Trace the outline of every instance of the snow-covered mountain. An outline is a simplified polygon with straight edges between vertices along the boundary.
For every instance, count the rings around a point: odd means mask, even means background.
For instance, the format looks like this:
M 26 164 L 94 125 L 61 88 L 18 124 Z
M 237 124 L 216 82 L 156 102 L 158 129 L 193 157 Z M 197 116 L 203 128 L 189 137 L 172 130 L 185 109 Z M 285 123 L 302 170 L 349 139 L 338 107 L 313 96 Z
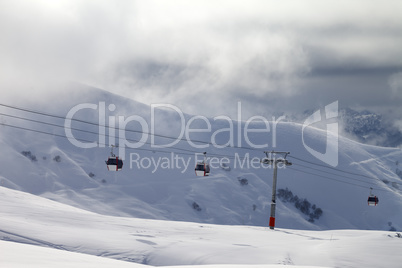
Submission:
M 349 108 L 341 110 L 341 119 L 343 122 L 344 130 L 349 133 L 359 141 L 361 142 L 378 146 L 393 147 L 397 147 L 402 145 L 402 133 L 399 128 L 395 126 L 395 122 L 378 113 L 372 112 L 367 110 L 357 111 Z
M 183 114 L 183 117 L 168 104 L 158 109 L 97 89 L 75 86 L 49 101 L 41 103 L 20 102 L 2 105 L 0 141 L 2 152 L 1 157 L 0 185 L 5 187 L 30 193 L 90 211 L 107 215 L 231 225 L 267 226 L 270 212 L 273 167 L 262 166 L 259 162 L 265 156 L 264 152 L 273 150 L 291 152 L 287 159 L 294 165 L 278 170 L 278 193 L 276 223 L 278 227 L 311 230 L 349 228 L 357 229 L 402 230 L 402 215 L 394 212 L 402 209 L 401 189 L 402 179 L 396 174 L 402 158 L 402 153 L 399 149 L 377 147 L 361 144 L 339 136 L 338 166 L 332 168 L 308 152 L 307 147 L 323 154 L 326 149 L 326 132 L 312 127 L 304 129 L 301 124 L 286 122 L 264 124 L 256 120 L 250 123 L 227 120 L 224 116 L 217 118 L 204 118 Z M 111 153 L 108 145 L 117 143 L 121 145 L 114 152 L 124 158 L 124 170 L 117 172 L 108 172 L 104 162 Z M 195 177 L 194 170 L 196 160 L 202 160 L 203 151 L 207 151 L 212 169 L 210 177 Z M 381 202 L 375 207 L 367 207 L 367 199 L 371 186 Z M 204 129 L 183 134 L 184 140 L 173 140 L 168 137 L 178 137 L 183 130 L 181 126 L 182 120 L 190 130 Z M 152 142 L 156 144 L 176 143 L 166 148 L 151 147 Z M 66 130 L 74 137 L 76 144 L 65 138 Z M 73 115 L 70 127 L 64 118 Z M 250 144 L 259 145 L 264 148 L 250 149 Z M 222 145 L 233 143 L 232 146 L 212 146 L 212 142 Z M 126 132 L 108 126 L 125 127 Z M 93 122 L 92 126 L 76 119 Z M 157 136 L 145 135 L 152 130 Z M 265 132 L 252 132 L 253 127 Z M 94 148 L 78 148 L 78 144 Z M 139 141 L 146 142 L 139 146 Z
M 0 157 L 0 218 L 0 266 L 9 267 L 72 267 L 146 267 L 168 265 L 210 265 L 215 268 L 228 267 L 278 267 L 289 264 L 304 267 L 400 267 L 400 232 L 402 225 L 401 207 L 401 166 L 402 152 L 398 149 L 364 145 L 316 128 L 290 122 L 262 122 L 258 116 L 252 120 L 232 121 L 226 116 L 208 118 L 180 113 L 179 108 L 170 104 L 148 106 L 98 89 L 72 85 L 41 101 L 20 99 L 0 104 L 0 143 L 2 150 Z M 278 168 L 276 228 L 273 232 L 267 227 L 270 213 L 273 168 L 260 163 L 265 151 L 272 150 L 290 152 L 287 158 L 293 165 Z M 110 154 L 110 144 L 121 145 L 113 151 L 125 160 L 122 171 L 109 172 L 104 162 Z M 194 173 L 195 162 L 202 159 L 202 152 L 207 152 L 212 173 L 207 177 L 196 177 Z M 366 204 L 371 186 L 381 202 L 376 206 L 371 208 Z M 336 157 L 327 155 L 336 149 Z
M 340 129 L 345 136 L 361 143 L 378 146 L 387 147 L 400 147 L 402 144 L 402 133 L 395 120 L 390 118 L 389 116 L 385 116 L 380 113 L 367 110 L 368 109 L 359 111 L 351 108 L 339 108 L 339 117 Z M 286 114 L 287 120 L 301 123 L 311 114 L 316 110 L 310 109 L 312 110 L 307 110 L 300 114 Z M 285 115 L 283 112 L 281 115 Z

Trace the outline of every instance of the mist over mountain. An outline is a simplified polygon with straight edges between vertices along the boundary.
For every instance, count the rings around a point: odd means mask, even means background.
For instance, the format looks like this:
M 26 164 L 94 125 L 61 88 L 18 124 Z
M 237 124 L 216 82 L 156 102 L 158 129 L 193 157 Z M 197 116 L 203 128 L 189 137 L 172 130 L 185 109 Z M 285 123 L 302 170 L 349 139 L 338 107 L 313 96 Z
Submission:
M 337 120 L 339 124 L 339 130 L 341 135 L 361 143 L 383 147 L 400 147 L 402 144 L 402 130 L 400 126 L 401 119 L 387 113 L 376 112 L 366 109 L 339 108 Z M 315 109 L 310 109 L 299 113 L 280 113 L 275 116 L 284 116 L 284 121 L 303 123 L 306 119 L 316 111 Z M 325 129 L 325 124 L 320 127 Z
M 349 108 L 341 110 L 341 114 L 340 119 L 346 133 L 348 133 L 355 137 L 357 141 L 368 144 L 386 147 L 399 147 L 402 143 L 402 134 L 401 129 L 396 126 L 398 120 L 389 118 L 381 114 L 366 110 L 359 112 Z

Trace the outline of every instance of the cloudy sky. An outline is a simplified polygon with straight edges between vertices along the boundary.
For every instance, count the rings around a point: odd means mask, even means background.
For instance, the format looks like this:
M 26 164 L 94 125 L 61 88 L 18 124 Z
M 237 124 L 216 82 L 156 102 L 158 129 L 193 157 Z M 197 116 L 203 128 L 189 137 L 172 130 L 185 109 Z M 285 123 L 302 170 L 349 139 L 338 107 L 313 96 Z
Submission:
M 243 109 L 250 115 L 278 113 L 284 111 L 295 112 L 320 107 L 337 100 L 341 106 L 383 109 L 397 111 L 402 101 L 402 1 L 397 0 L 383 1 L 358 0 L 340 1 L 311 0 L 305 1 L 135 1 L 53 1 L 40 1 L 0 0 L 0 83 L 3 96 L 10 91 L 24 94 L 26 90 L 38 90 L 38 94 L 47 94 L 47 90 L 58 90 L 45 85 L 66 81 L 73 81 L 101 88 L 146 103 L 168 103 L 176 105 L 186 112 L 211 116 L 224 114 L 235 117 L 237 109 L 237 102 L 241 100 Z

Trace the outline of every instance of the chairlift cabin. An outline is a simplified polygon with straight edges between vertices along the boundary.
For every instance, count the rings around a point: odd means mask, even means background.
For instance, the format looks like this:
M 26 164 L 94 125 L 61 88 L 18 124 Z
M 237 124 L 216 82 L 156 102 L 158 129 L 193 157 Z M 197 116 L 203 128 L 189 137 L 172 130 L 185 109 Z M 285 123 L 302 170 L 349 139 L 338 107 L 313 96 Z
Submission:
M 107 167 L 109 171 L 118 171 L 122 170 L 123 165 L 123 161 L 113 154 L 113 148 L 114 146 L 112 145 L 111 155 L 106 162 Z
M 196 167 L 195 165 L 195 170 L 196 176 L 209 176 L 210 171 L 210 167 L 206 160 L 206 152 L 204 152 L 204 161 L 200 162 L 197 162 Z
M 371 190 L 370 189 L 370 194 L 368 198 L 368 205 L 371 206 L 376 206 L 379 202 L 379 201 L 378 197 L 372 194 L 372 188 L 370 188 Z

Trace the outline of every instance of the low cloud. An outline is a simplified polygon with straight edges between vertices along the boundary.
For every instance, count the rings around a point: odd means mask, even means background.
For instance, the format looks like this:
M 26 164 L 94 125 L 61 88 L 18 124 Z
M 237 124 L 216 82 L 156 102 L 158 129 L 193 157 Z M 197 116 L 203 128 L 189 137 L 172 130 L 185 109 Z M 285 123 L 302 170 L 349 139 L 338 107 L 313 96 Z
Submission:
M 389 77 L 389 78 L 388 82 L 394 96 L 401 97 L 402 95 L 402 72 L 397 73 L 393 74 Z
M 400 19 L 401 1 L 389 1 L 386 5 L 377 1 L 338 1 L 334 3 L 313 0 L 300 2 L 254 1 L 246 4 L 230 1 L 212 3 L 201 1 L 71 1 L 6 1 L 0 2 L 0 30 L 2 34 L 0 77 L 2 88 L 22 88 L 19 93 L 35 90 L 39 96 L 45 95 L 54 88 L 52 84 L 67 81 L 75 81 L 105 89 L 145 103 L 171 103 L 178 106 L 188 113 L 210 115 L 225 114 L 235 118 L 238 100 L 242 102 L 246 115 L 271 114 L 282 111 L 312 109 L 338 100 L 341 106 L 387 107 L 399 105 L 391 95 L 400 92 L 400 73 L 402 69 L 402 23 Z

